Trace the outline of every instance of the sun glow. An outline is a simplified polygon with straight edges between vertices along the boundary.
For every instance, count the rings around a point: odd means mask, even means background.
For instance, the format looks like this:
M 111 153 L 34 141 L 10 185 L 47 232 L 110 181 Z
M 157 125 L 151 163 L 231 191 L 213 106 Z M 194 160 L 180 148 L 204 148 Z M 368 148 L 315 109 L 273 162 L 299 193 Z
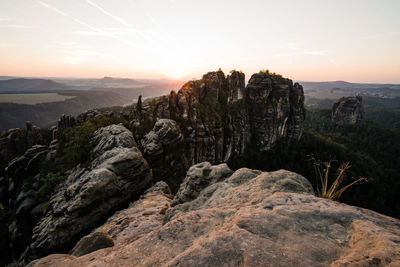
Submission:
M 170 74 L 168 76 L 175 79 L 179 79 L 183 78 L 184 75 L 183 74 L 180 68 L 176 67 L 175 67 L 170 70 Z

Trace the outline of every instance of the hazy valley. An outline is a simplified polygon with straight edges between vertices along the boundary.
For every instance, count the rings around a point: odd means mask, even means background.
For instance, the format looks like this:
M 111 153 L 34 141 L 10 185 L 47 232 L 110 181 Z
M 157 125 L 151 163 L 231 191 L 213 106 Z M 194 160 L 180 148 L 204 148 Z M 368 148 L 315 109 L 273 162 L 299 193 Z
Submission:
M 122 79 L 106 77 L 101 79 L 55 79 L 51 80 L 18 78 L 0 80 L 0 130 L 4 130 L 10 128 L 23 127 L 26 121 L 31 121 L 41 127 L 49 127 L 57 124 L 57 121 L 62 114 L 69 114 L 75 116 L 89 109 L 132 104 L 141 95 L 144 97 L 152 97 L 168 93 L 170 90 L 178 88 L 182 82 L 165 80 L 143 80 L 139 81 L 131 79 Z

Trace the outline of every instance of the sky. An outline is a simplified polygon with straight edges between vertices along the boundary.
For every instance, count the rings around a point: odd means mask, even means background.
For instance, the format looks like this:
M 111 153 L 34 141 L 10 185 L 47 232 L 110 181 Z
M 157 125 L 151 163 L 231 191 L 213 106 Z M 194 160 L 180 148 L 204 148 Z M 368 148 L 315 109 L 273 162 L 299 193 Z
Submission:
M 232 69 L 242 70 L 248 77 L 261 69 L 268 69 L 295 80 L 312 81 L 343 80 L 354 82 L 400 83 L 400 1 L 396 0 L 278 0 L 228 0 L 16 0 L 0 0 L 0 75 L 40 77 L 100 77 L 107 76 L 141 78 L 166 78 L 187 79 L 198 78 L 204 73 L 221 68 L 226 72 Z

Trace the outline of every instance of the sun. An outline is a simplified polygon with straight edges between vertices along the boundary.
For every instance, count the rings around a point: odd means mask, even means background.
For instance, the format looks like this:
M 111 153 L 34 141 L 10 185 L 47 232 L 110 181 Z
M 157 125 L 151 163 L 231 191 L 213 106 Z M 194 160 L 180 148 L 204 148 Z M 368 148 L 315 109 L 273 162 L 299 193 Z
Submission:
M 174 67 L 176 68 L 174 68 L 170 70 L 170 75 L 168 75 L 172 78 L 177 79 L 181 79 L 183 76 L 183 74 L 180 68 Z

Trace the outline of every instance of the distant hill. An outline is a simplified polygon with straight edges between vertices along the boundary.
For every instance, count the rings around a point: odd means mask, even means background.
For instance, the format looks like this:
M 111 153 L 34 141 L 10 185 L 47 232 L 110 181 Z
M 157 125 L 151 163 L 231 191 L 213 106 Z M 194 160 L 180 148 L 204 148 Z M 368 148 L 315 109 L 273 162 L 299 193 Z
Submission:
M 118 84 L 131 85 L 142 84 L 136 80 L 128 78 L 121 78 L 107 77 L 107 76 L 99 80 L 99 83 L 102 84 Z
M 0 93 L 9 92 L 11 93 L 16 92 L 26 92 L 51 91 L 62 90 L 69 89 L 67 85 L 56 82 L 52 80 L 44 79 L 36 79 L 18 78 L 14 78 L 16 79 L 0 80 Z
M 0 80 L 7 80 L 16 78 L 17 77 L 11 76 L 0 76 Z
M 303 85 L 305 91 L 314 90 L 330 90 L 336 88 L 344 89 L 348 90 L 363 89 L 375 89 L 379 88 L 392 89 L 400 89 L 400 84 L 388 84 L 366 83 L 352 83 L 344 81 L 335 81 L 319 82 L 315 82 L 299 81 L 300 84 Z

